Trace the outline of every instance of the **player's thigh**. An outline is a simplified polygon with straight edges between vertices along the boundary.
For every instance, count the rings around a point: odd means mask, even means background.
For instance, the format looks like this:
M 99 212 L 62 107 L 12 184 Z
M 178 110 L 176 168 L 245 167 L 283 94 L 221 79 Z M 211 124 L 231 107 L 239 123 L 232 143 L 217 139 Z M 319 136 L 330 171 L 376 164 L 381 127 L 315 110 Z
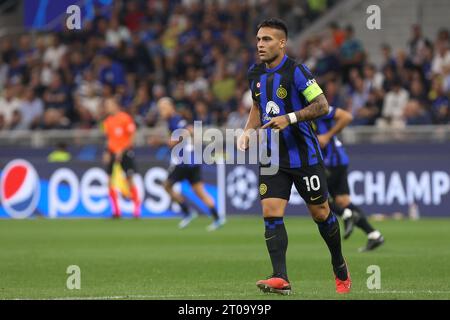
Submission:
M 323 217 L 327 217 L 329 212 L 328 199 L 328 190 L 327 179 L 324 166 L 321 163 L 316 165 L 293 170 L 294 183 L 298 192 L 305 202 L 312 216 L 316 220 L 321 221 Z
M 201 182 L 202 182 L 201 167 L 200 165 L 196 165 L 194 166 L 189 166 L 187 170 L 186 171 L 186 177 L 189 182 L 192 186 Z
M 204 185 L 202 181 L 199 181 L 192 184 L 191 185 L 192 188 L 195 194 L 203 200 L 207 198 L 209 198 L 209 196 L 206 191 Z
M 316 164 L 318 165 L 304 167 L 297 169 L 291 169 L 295 186 L 300 195 L 304 200 L 306 204 L 315 205 L 321 204 L 328 199 L 328 188 L 324 165 L 320 164 Z
M 285 208 L 289 200 L 293 183 L 292 176 L 284 170 L 280 168 L 276 174 L 272 175 L 262 175 L 260 171 L 259 180 L 259 189 L 263 212 L 263 217 L 280 217 L 284 215 Z
M 185 179 L 186 172 L 185 171 L 183 167 L 179 165 L 175 166 L 173 166 L 169 167 L 168 172 L 168 176 L 165 183 L 165 186 L 169 186 L 171 187 L 176 183 Z

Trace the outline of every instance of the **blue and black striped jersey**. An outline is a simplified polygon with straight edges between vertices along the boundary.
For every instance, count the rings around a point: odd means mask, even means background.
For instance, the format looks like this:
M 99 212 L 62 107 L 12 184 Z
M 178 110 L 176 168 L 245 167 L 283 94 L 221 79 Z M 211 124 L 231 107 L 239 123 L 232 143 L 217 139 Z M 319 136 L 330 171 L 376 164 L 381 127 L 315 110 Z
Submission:
M 248 76 L 249 84 L 254 102 L 258 104 L 261 117 L 261 122 L 263 125 L 268 122 L 274 117 L 283 115 L 300 110 L 308 105 L 314 99 L 322 93 L 322 91 L 316 82 L 311 73 L 305 65 L 296 63 L 294 60 L 285 55 L 283 59 L 279 65 L 270 69 L 266 68 L 265 63 L 254 65 L 249 69 Z M 267 131 L 268 138 L 267 145 L 267 153 L 271 160 L 270 164 L 284 168 L 296 168 L 316 165 L 322 161 L 322 157 L 319 144 L 309 121 L 293 124 L 280 131 L 278 153 L 272 152 L 270 145 L 270 130 Z
M 179 153 L 177 156 L 172 154 L 171 161 L 171 165 L 182 166 L 196 166 L 194 163 L 194 146 L 190 140 Z M 188 123 L 180 114 L 176 114 L 167 120 L 170 133 L 172 133 L 178 129 L 185 129 L 188 127 Z
M 343 145 L 341 141 L 334 135 L 330 141 L 325 147 L 322 151 L 324 161 L 324 165 L 328 167 L 345 166 L 349 165 L 349 158 Z M 313 127 L 318 135 L 324 134 L 328 132 L 335 124 L 334 118 L 336 111 L 335 107 L 330 106 L 328 114 L 314 121 Z

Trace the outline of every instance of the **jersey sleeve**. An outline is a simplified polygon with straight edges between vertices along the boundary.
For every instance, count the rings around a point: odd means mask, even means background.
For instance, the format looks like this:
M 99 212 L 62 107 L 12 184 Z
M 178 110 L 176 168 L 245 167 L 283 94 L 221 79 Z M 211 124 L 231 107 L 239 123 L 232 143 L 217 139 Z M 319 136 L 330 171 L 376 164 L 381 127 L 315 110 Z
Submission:
M 308 102 L 310 102 L 318 96 L 323 93 L 322 89 L 320 87 L 317 83 L 310 71 L 305 65 L 301 64 L 295 68 L 294 75 L 294 80 L 296 89 L 303 95 Z
M 325 115 L 320 118 L 320 119 L 327 120 L 334 119 L 336 112 L 336 108 L 332 106 L 329 107 L 329 112 Z

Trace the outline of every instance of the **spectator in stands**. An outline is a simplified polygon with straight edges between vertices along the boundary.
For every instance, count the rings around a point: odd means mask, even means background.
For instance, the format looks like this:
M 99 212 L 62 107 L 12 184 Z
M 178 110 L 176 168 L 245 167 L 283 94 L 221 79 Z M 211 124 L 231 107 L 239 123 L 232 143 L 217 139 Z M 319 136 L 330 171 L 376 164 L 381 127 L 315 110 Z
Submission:
M 51 68 L 54 70 L 58 69 L 60 62 L 61 57 L 66 53 L 67 49 L 66 45 L 62 44 L 60 41 L 60 37 L 56 34 L 51 34 L 48 40 L 49 41 L 49 45 L 45 51 L 43 58 L 43 62 L 46 63 L 50 64 Z
M 430 44 L 425 44 L 425 45 L 421 50 L 421 58 L 422 56 L 421 62 L 419 66 L 422 72 L 427 80 L 431 80 L 432 76 L 432 64 L 434 55 L 433 46 Z
M 391 68 L 395 69 L 396 67 L 396 63 L 394 58 L 392 54 L 392 50 L 390 45 L 385 43 L 381 45 L 381 53 L 383 61 L 382 61 L 381 65 L 381 69 L 384 70 L 387 68 Z
M 429 93 L 429 98 L 431 102 L 431 110 L 434 121 L 437 124 L 446 124 L 450 123 L 450 102 L 449 98 L 448 93 L 446 94 L 443 89 L 443 80 L 442 76 L 436 75 L 432 80 L 431 89 Z
M 356 121 L 358 118 L 358 114 L 360 113 L 360 109 L 364 107 L 368 100 L 370 89 L 368 85 L 364 81 L 360 75 L 357 75 L 354 79 L 352 85 L 352 91 L 348 100 L 347 104 L 349 113 L 350 111 Z
M 396 70 L 396 68 L 391 66 L 386 66 L 383 70 L 383 86 L 382 84 L 383 90 L 384 92 L 388 92 L 391 90 L 396 77 L 397 77 Z
M 74 98 L 75 110 L 78 116 L 80 123 L 80 127 L 85 128 L 89 128 L 95 125 L 101 119 L 102 115 L 101 104 L 102 100 L 101 93 L 101 83 L 95 79 L 93 71 L 88 68 L 83 73 L 83 78 L 74 94 Z
M 321 49 L 313 72 L 316 76 L 316 80 L 320 83 L 323 83 L 330 79 L 338 76 L 340 68 L 339 63 L 339 58 L 336 52 L 333 39 L 329 38 L 322 40 Z
M 140 10 L 138 2 L 134 0 L 131 0 L 126 2 L 126 13 L 124 17 L 124 21 L 126 26 L 131 33 L 138 31 L 141 22 L 144 18 L 144 13 Z
M 125 75 L 123 67 L 121 64 L 113 60 L 113 54 L 109 49 L 104 49 L 101 53 L 100 58 L 100 62 L 99 79 L 102 84 L 110 84 L 114 86 L 125 85 Z
M 402 87 L 401 79 L 398 77 L 396 77 L 393 82 L 391 91 L 388 92 L 385 97 L 382 111 L 382 115 L 384 122 L 391 126 L 396 127 L 400 126 L 404 124 L 402 117 L 404 112 L 404 109 L 407 103 L 409 98 L 409 92 Z
M 376 92 L 372 89 L 369 93 L 367 100 L 363 107 L 359 108 L 357 112 L 354 116 L 353 120 L 351 124 L 352 126 L 359 125 L 374 125 L 376 120 L 379 116 L 381 112 L 381 103 Z
M 444 40 L 438 40 L 436 44 L 436 50 L 432 63 L 432 67 L 431 67 L 433 75 L 440 74 L 448 74 L 450 71 L 450 55 L 449 42 Z
M 43 100 L 36 96 L 36 90 L 30 86 L 25 89 L 24 97 L 21 101 L 19 110 L 21 114 L 21 120 L 17 128 L 23 130 L 28 129 L 32 129 L 36 128 L 40 125 L 44 111 Z
M 249 109 L 245 106 L 245 102 L 241 101 L 238 106 L 237 110 L 230 113 L 227 120 L 226 127 L 228 128 L 237 129 L 241 129 L 245 128 L 245 126 L 248 116 Z
M 212 117 L 211 113 L 208 112 L 208 108 L 207 104 L 203 101 L 202 100 L 198 100 L 195 104 L 194 109 L 194 120 L 197 121 L 201 121 L 202 125 L 204 125 L 208 126 L 212 124 Z
M 345 40 L 345 32 L 339 26 L 337 22 L 334 21 L 329 24 L 329 28 L 334 42 L 336 48 L 339 49 L 341 47 Z
M 151 109 L 154 103 L 151 99 L 149 92 L 149 89 L 146 83 L 142 83 L 137 90 L 137 93 L 131 104 L 130 110 L 135 119 L 138 126 L 146 126 L 148 120 L 147 116 Z
M 55 72 L 52 75 L 51 83 L 44 93 L 43 99 L 45 104 L 44 121 L 44 128 L 51 129 L 57 129 L 66 128 L 69 126 L 70 122 L 68 118 L 71 111 L 71 103 L 69 99 L 70 95 L 68 89 L 64 84 L 59 73 Z
M 29 77 L 28 72 L 26 66 L 21 64 L 19 58 L 17 54 L 15 54 L 11 56 L 7 76 L 8 81 L 12 84 L 19 84 L 27 82 Z
M 414 74 L 409 87 L 410 95 L 410 99 L 412 99 L 417 100 L 419 104 L 425 106 L 429 105 L 426 89 L 422 80 L 418 74 L 419 73 L 414 73 Z
M 108 28 L 106 32 L 106 42 L 108 46 L 118 48 L 121 43 L 123 42 L 127 42 L 131 39 L 130 33 L 128 28 L 124 26 L 121 26 L 119 22 L 119 18 L 117 16 L 113 16 L 111 20 Z
M 343 80 L 346 84 L 349 80 L 349 74 L 351 69 L 356 68 L 361 70 L 364 62 L 365 56 L 364 50 L 361 42 L 354 37 L 354 30 L 352 25 L 348 25 L 345 30 L 346 34 L 345 41 L 340 49 L 340 56 L 342 67 L 343 76 Z
M 17 85 L 7 84 L 4 89 L 3 96 L 0 96 L 0 118 L 2 118 L 1 122 L 2 124 L 0 128 L 3 129 L 12 129 L 16 127 L 20 121 L 20 112 L 21 102 L 17 95 L 18 90 Z
M 325 95 L 327 99 L 327 100 L 331 106 L 342 107 L 344 106 L 345 102 L 342 96 L 339 91 L 339 83 L 334 79 L 333 79 L 325 83 Z
M 429 113 L 421 103 L 417 100 L 412 99 L 407 102 L 404 108 L 403 113 L 403 117 L 406 125 L 428 125 L 432 124 L 432 120 Z
M 421 53 L 426 45 L 430 45 L 431 44 L 429 40 L 425 38 L 422 34 L 421 26 L 417 24 L 414 24 L 411 28 L 411 38 L 408 43 L 408 55 L 412 62 L 416 65 L 420 65 L 422 62 L 422 57 Z
M 378 72 L 374 64 L 369 63 L 364 66 L 363 72 L 365 85 L 369 90 L 373 90 L 377 92 L 381 92 L 384 78 L 382 73 Z

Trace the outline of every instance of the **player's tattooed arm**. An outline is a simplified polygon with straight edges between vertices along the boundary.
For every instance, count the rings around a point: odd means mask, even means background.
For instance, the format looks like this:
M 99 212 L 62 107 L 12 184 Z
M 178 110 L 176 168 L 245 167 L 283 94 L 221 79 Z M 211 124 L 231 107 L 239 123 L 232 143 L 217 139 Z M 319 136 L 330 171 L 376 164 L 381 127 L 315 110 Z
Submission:
M 329 105 L 327 100 L 324 94 L 321 94 L 314 99 L 313 99 L 311 103 L 306 107 L 294 113 L 298 122 L 305 121 L 313 120 L 318 118 L 328 113 L 329 109 Z
M 312 101 L 308 106 L 303 109 L 299 111 L 284 115 L 272 118 L 271 120 L 262 127 L 262 129 L 270 128 L 274 129 L 281 130 L 285 128 L 289 125 L 297 122 L 304 121 L 312 120 L 320 117 L 328 113 L 329 106 L 324 94 L 321 94 L 314 99 Z

